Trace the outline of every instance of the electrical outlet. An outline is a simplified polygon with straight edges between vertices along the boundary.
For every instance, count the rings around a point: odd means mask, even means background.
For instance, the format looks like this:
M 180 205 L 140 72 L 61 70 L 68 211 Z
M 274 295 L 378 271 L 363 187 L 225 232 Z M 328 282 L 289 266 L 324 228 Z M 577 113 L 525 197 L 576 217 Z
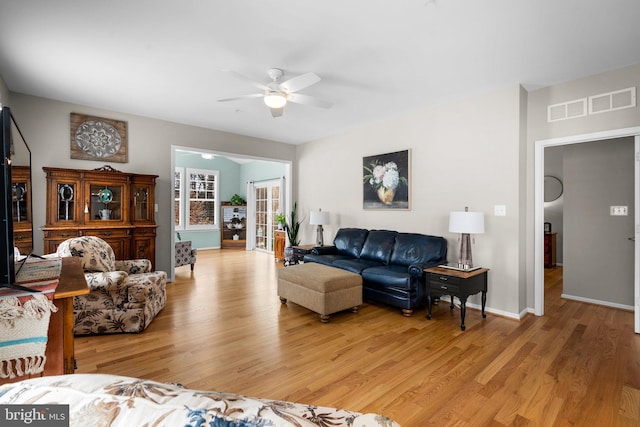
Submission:
M 626 206 L 610 206 L 610 215 L 613 216 L 627 216 L 628 214 L 628 207 Z
M 506 216 L 506 206 L 504 205 L 495 205 L 494 208 L 494 215 L 497 216 Z

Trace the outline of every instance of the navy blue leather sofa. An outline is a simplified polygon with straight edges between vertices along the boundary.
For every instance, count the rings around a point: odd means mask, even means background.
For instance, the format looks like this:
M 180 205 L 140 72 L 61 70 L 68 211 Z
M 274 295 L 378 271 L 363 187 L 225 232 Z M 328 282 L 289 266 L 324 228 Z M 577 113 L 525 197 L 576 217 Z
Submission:
M 447 243 L 445 238 L 414 233 L 403 233 L 386 230 L 369 230 L 357 228 L 342 228 L 337 232 L 332 246 L 317 247 L 304 257 L 304 262 L 314 262 L 350 271 L 361 275 L 363 280 L 363 299 L 382 303 L 401 308 L 404 316 L 411 316 L 414 310 L 425 305 L 425 276 L 422 269 L 436 265 L 446 263 Z

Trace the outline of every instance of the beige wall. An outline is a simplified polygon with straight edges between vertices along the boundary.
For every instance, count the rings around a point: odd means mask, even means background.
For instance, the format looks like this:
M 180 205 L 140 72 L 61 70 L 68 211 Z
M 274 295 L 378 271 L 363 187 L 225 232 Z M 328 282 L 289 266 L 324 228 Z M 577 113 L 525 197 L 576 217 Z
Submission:
M 156 257 L 158 269 L 169 271 L 170 265 L 172 190 L 173 172 L 171 168 L 172 145 L 189 147 L 289 161 L 293 161 L 295 157 L 295 147 L 291 145 L 190 126 L 108 111 L 19 94 L 11 93 L 11 104 L 12 112 L 32 150 L 33 174 L 33 205 L 35 253 L 43 253 L 43 236 L 39 228 L 45 224 L 45 209 L 46 187 L 43 166 L 88 169 L 104 166 L 105 162 L 70 160 L 69 143 L 70 112 L 75 112 L 128 121 L 129 158 L 127 163 L 111 163 L 112 167 L 122 171 L 159 175 L 156 190 L 156 200 L 159 207 L 156 217 L 158 228 Z
M 527 260 L 526 271 L 528 306 L 533 308 L 534 302 L 534 162 L 534 151 L 535 141 L 570 136 L 587 134 L 597 132 L 640 126 L 640 105 L 636 102 L 636 107 L 557 122 L 547 123 L 547 106 L 554 104 L 631 87 L 640 88 L 640 64 L 623 68 L 533 91 L 528 94 L 529 101 L 528 105 L 527 160 L 527 184 L 526 219 L 527 229 L 526 242 Z
M 487 305 L 492 311 L 515 317 L 522 311 L 519 265 L 521 261 L 519 232 L 520 226 L 520 149 L 524 144 L 523 119 L 520 114 L 522 98 L 525 94 L 517 84 L 478 96 L 373 124 L 332 137 L 298 146 L 297 160 L 299 208 L 308 220 L 309 211 L 321 208 L 331 213 L 331 224 L 325 227 L 325 241 L 331 242 L 339 227 L 358 227 L 414 232 L 445 236 L 449 243 L 449 261 L 457 261 L 459 248 L 456 235 L 448 232 L 448 213 L 468 206 L 471 210 L 485 212 L 485 234 L 475 236 L 474 264 L 490 267 Z M 362 157 L 396 151 L 411 149 L 411 211 L 365 211 L 362 207 Z M 314 242 L 314 229 L 306 220 L 302 227 L 302 242 Z M 494 217 L 494 205 L 507 205 L 506 217 Z M 478 296 L 470 298 L 470 303 L 480 304 Z

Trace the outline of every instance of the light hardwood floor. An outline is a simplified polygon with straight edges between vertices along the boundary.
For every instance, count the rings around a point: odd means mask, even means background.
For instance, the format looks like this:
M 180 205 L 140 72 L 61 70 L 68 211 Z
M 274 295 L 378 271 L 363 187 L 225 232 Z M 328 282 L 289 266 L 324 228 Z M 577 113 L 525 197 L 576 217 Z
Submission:
M 417 311 L 412 318 L 403 317 L 398 309 L 366 302 L 356 314 L 349 311 L 332 316 L 331 323 L 321 324 L 317 315 L 295 304 L 281 305 L 276 292 L 277 264 L 269 254 L 234 250 L 200 251 L 194 274 L 187 265 L 176 270 L 176 281 L 167 285 L 168 303 L 144 333 L 82 337 L 75 338 L 78 373 L 98 372 L 147 378 L 159 381 L 181 383 L 190 388 L 213 390 L 384 414 L 405 426 L 496 426 L 507 425 L 530 426 L 640 426 L 640 337 L 633 333 L 633 313 L 561 299 L 561 268 L 546 271 L 545 290 L 546 314 L 542 318 L 530 315 L 519 322 L 490 314 L 483 320 L 478 310 L 467 309 L 466 332 L 459 330 L 459 309 L 450 312 L 447 302 L 435 307 L 432 321 L 426 320 L 426 309 Z M 491 290 L 491 275 L 489 271 L 489 294 Z

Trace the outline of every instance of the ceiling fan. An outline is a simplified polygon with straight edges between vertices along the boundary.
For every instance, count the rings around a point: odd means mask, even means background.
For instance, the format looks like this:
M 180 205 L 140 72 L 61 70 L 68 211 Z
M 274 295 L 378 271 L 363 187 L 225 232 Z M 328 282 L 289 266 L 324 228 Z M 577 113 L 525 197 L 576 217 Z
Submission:
M 311 72 L 297 76 L 281 82 L 284 72 L 280 69 L 272 68 L 266 71 L 272 81 L 267 84 L 256 82 L 249 78 L 241 74 L 231 70 L 225 70 L 237 78 L 250 83 L 263 91 L 261 93 L 257 93 L 228 98 L 218 99 L 217 102 L 223 102 L 232 101 L 249 98 L 263 98 L 264 103 L 269 107 L 273 117 L 278 117 L 282 116 L 285 105 L 289 102 L 315 106 L 322 108 L 330 108 L 333 103 L 310 96 L 297 93 L 298 91 L 308 87 L 320 81 L 320 77 Z

